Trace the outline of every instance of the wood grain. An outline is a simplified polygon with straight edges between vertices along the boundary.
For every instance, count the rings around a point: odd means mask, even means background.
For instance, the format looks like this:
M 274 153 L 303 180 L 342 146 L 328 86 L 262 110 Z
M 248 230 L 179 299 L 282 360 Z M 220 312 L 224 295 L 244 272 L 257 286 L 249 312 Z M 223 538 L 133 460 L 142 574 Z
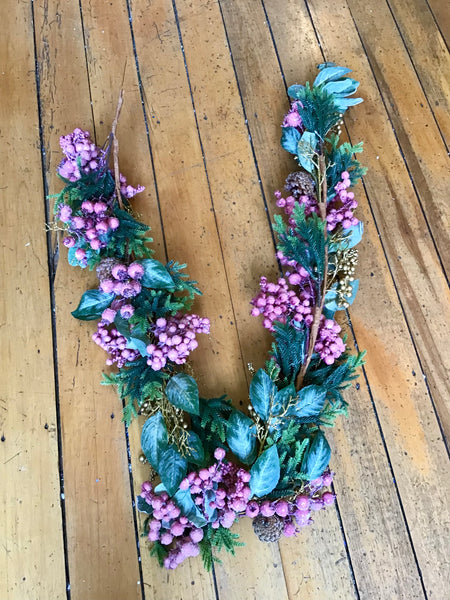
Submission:
M 433 588 L 444 596 L 446 575 L 437 581 L 437 572 L 430 573 L 433 563 L 446 553 L 445 547 L 447 543 L 440 533 L 447 525 L 445 491 L 434 496 L 435 508 L 429 510 L 429 490 L 438 474 L 445 473 L 443 481 L 446 489 L 448 484 L 448 464 L 446 451 L 423 379 L 417 382 L 412 374 L 418 373 L 420 368 L 414 352 L 405 339 L 406 328 L 396 294 L 386 270 L 380 279 L 377 274 L 385 259 L 368 205 L 363 201 L 360 206 L 366 228 L 364 240 L 360 250 L 361 262 L 364 268 L 360 275 L 362 291 L 351 310 L 352 321 L 359 347 L 368 349 L 369 360 L 366 369 L 371 394 L 388 448 L 388 456 L 392 466 L 415 552 L 421 566 L 425 587 L 428 591 Z M 308 14 L 299 12 L 294 2 L 291 11 L 285 12 L 286 20 L 278 22 L 274 4 L 269 0 L 266 4 L 281 62 L 289 74 L 301 67 L 283 44 L 288 29 L 291 41 L 298 31 L 304 31 L 308 25 Z M 363 104 L 357 107 L 362 116 L 358 120 L 356 111 L 349 112 L 345 119 L 352 136 L 356 128 L 360 136 L 369 141 L 380 125 L 373 120 L 376 97 L 368 94 Z M 374 463 L 373 447 L 383 443 L 376 434 L 376 423 L 372 421 L 364 447 L 368 448 L 366 473 L 378 473 L 385 483 L 378 482 L 372 490 L 373 503 L 389 483 L 386 474 L 386 466 Z M 327 58 L 329 43 L 333 45 L 334 54 L 338 53 L 327 17 L 333 7 L 311 3 L 312 17 Z M 374 195 L 369 184 L 370 178 L 376 176 L 382 157 L 373 156 L 373 150 L 365 144 L 364 163 L 370 167 L 365 182 L 369 200 L 372 204 Z M 368 415 L 355 413 L 358 423 L 356 430 L 347 428 L 347 423 L 341 424 L 336 433 L 343 429 L 347 441 L 358 431 L 353 444 L 361 462 L 360 436 Z M 368 564 L 364 561 L 364 570 L 359 571 L 360 559 L 356 561 L 358 588 L 370 597 L 377 597 L 375 581 L 368 581 Z M 412 575 L 410 567 L 408 577 L 395 577 L 391 580 L 400 588 L 392 595 L 408 598 L 411 593 L 407 578 Z M 407 559 L 404 544 L 399 544 L 403 551 L 398 555 L 398 542 L 391 541 L 388 547 L 393 553 L 392 564 L 397 566 Z M 339 471 L 347 472 L 351 482 L 353 468 L 348 456 L 339 466 Z M 353 48 L 353 64 L 358 65 L 358 45 L 355 37 Z M 347 442 L 335 433 L 340 453 Z M 371 86 L 361 75 L 362 68 L 355 73 L 364 80 L 362 84 L 368 92 Z M 422 529 L 424 514 L 431 515 L 427 523 L 431 530 Z M 351 40 L 351 26 L 346 31 L 342 22 L 342 30 L 347 40 Z M 368 531 L 387 531 L 382 522 Z M 350 64 L 350 56 L 338 55 L 343 64 Z M 385 498 L 382 502 L 387 514 L 393 515 Z M 397 517 L 392 520 L 400 528 L 401 517 L 397 507 Z M 383 302 L 383 319 L 376 315 L 380 307 Z M 420 598 L 422 591 L 416 584 L 413 588 Z M 365 413 L 370 411 L 370 399 L 367 398 Z M 341 513 L 345 525 L 347 513 L 344 508 Z M 399 181 L 399 170 L 395 169 L 395 179 Z M 413 499 L 407 490 L 415 489 Z M 433 272 L 441 273 L 437 263 Z M 341 500 L 346 501 L 347 487 Z M 445 545 L 440 549 L 436 549 L 436 543 Z M 354 550 L 358 547 L 357 543 L 350 543 Z M 362 472 L 357 480 L 364 481 Z M 295 83 L 289 76 L 288 84 Z M 392 332 L 386 340 L 386 331 Z M 365 510 L 370 511 L 369 502 Z M 364 505 L 364 498 L 358 504 Z
M 0 169 L 0 211 L 2 294 L 0 306 L 0 330 L 2 377 L 0 388 L 0 571 L 0 597 L 10 600 L 42 598 L 62 599 L 66 597 L 66 585 L 60 493 L 59 466 L 53 359 L 52 322 L 45 227 L 45 206 L 41 167 L 38 108 L 36 100 L 32 13 L 28 3 L 1 3 L 0 16 L 3 23 L 8 22 L 8 36 L 0 49 L 0 151 L 2 158 Z
M 0 598 L 66 598 L 66 559 L 72 599 L 232 600 L 236 598 L 332 600 L 448 599 L 449 467 L 441 432 L 450 433 L 448 341 L 449 295 L 443 269 L 448 268 L 448 166 L 445 143 L 449 134 L 448 40 L 450 33 L 448 2 L 437 0 L 328 1 L 224 0 L 44 0 L 31 3 L 3 0 L 0 10 L 5 25 L 0 52 L 0 146 L 2 153 L 1 213 L 3 284 L 0 325 L 3 377 L 0 396 L 0 462 L 3 485 L 1 495 Z M 42 180 L 52 194 L 61 188 L 54 172 L 61 156 L 57 138 L 77 126 L 93 130 L 100 145 L 108 135 L 122 81 L 126 100 L 119 125 L 120 167 L 131 183 L 147 187 L 132 203 L 142 220 L 152 226 L 157 258 L 185 260 L 204 292 L 193 310 L 212 319 L 212 334 L 191 357 L 204 397 L 227 392 L 238 406 L 248 403 L 249 362 L 261 366 L 271 341 L 257 319 L 250 318 L 248 300 L 257 292 L 259 275 L 277 276 L 269 223 L 273 215 L 273 193 L 295 167 L 291 157 L 279 148 L 280 121 L 287 108 L 286 85 L 311 80 L 322 57 L 353 67 L 365 102 L 345 114 L 346 131 L 353 142 L 365 141 L 363 161 L 370 169 L 357 193 L 366 234 L 360 248 L 360 291 L 347 320 L 342 316 L 351 343 L 368 350 L 368 360 L 358 388 L 347 391 L 351 418 L 340 422 L 331 436 L 338 508 L 317 513 L 314 526 L 277 545 L 258 544 L 247 519 L 236 526 L 247 546 L 215 568 L 215 576 L 204 572 L 199 559 L 192 559 L 174 572 L 160 570 L 143 540 L 137 549 L 132 500 L 150 471 L 139 462 L 141 421 L 133 424 L 128 433 L 132 470 L 130 475 L 120 403 L 114 389 L 99 386 L 105 355 L 91 340 L 93 325 L 74 321 L 69 313 L 85 289 L 97 286 L 93 274 L 69 267 L 53 233 L 48 262 L 45 234 L 38 229 L 45 218 Z M 61 437 L 67 544 L 64 552 L 58 456 L 58 431 Z M 56 355 L 52 343 L 51 288 L 56 302 Z M 54 367 L 58 373 L 59 397 L 55 397 Z M 34 41 L 38 71 L 35 79 Z M 41 123 L 43 145 L 39 154 Z
M 424 90 L 431 109 L 436 119 L 438 127 L 448 146 L 450 135 L 449 101 L 450 91 L 449 73 L 450 69 L 450 60 L 447 47 L 430 10 L 427 2 L 423 0 L 389 0 L 389 7 L 392 12 L 401 35 Z M 448 7 L 450 15 L 450 4 Z
M 141 597 L 130 489 L 126 443 L 119 402 L 112 389 L 101 387 L 100 382 L 105 356 L 92 340 L 93 323 L 76 321 L 70 314 L 84 291 L 97 285 L 95 274 L 70 267 L 67 262 L 67 250 L 62 246 L 56 273 L 54 289 L 56 308 L 59 379 L 67 520 L 68 554 L 72 599 L 93 598 L 97 600 Z M 92 130 L 92 115 L 89 97 L 89 83 L 84 49 L 82 23 L 79 8 L 74 3 L 55 1 L 35 6 L 36 40 L 41 86 L 40 93 L 44 142 L 46 150 L 46 175 L 49 188 L 53 193 L 62 188 L 55 175 L 56 168 L 61 159 L 59 136 L 70 132 L 77 126 Z

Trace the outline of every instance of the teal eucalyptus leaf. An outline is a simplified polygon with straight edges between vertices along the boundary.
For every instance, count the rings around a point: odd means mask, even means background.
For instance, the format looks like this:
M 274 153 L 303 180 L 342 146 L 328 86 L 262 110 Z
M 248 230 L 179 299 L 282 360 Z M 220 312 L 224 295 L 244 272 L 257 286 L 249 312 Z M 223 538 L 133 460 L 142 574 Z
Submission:
M 82 320 L 95 320 L 101 317 L 102 312 L 109 307 L 115 296 L 114 294 L 108 294 L 99 290 L 89 290 L 84 293 L 76 310 L 71 313 L 75 318 Z
M 268 420 L 270 404 L 276 396 L 277 389 L 270 377 L 263 369 L 259 369 L 252 379 L 250 386 L 250 399 L 255 410 L 260 417 L 265 421 Z
M 301 469 L 305 476 L 309 480 L 313 480 L 321 476 L 328 464 L 330 459 L 331 451 L 330 447 L 322 431 L 319 430 L 315 436 L 313 441 L 303 459 Z
M 172 444 L 161 455 L 159 462 L 158 469 L 162 482 L 166 488 L 169 495 L 172 496 L 176 493 L 183 478 L 185 477 L 187 469 L 187 461 Z
M 280 464 L 276 444 L 267 449 L 261 454 L 252 467 L 250 472 L 251 474 L 250 487 L 253 496 L 261 497 L 270 493 L 276 486 L 280 477 Z
M 183 373 L 178 373 L 170 379 L 166 386 L 166 394 L 168 399 L 172 405 L 185 411 L 195 415 L 199 415 L 199 395 L 197 383 L 191 376 Z
M 162 413 L 159 411 L 146 420 L 143 427 L 141 437 L 141 448 L 151 466 L 158 471 L 162 454 L 169 448 L 167 431 L 165 421 Z
M 252 464 L 255 460 L 257 451 L 256 434 L 256 427 L 252 420 L 241 412 L 237 410 L 233 412 L 228 421 L 227 432 L 227 443 L 233 453 L 240 461 L 246 464 Z
M 286 150 L 292 154 L 297 155 L 298 151 L 298 145 L 301 135 L 299 131 L 294 127 L 283 127 L 282 129 L 281 146 Z
M 160 289 L 171 290 L 175 289 L 175 283 L 164 265 L 155 259 L 148 258 L 141 261 L 136 261 L 141 264 L 144 269 L 144 274 L 141 281 L 144 286 L 153 289 Z

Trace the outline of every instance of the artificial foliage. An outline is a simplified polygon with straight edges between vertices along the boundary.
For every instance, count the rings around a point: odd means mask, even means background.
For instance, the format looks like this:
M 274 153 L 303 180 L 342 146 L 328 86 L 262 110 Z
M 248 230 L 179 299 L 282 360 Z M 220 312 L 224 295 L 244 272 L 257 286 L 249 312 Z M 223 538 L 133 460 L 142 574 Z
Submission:
M 109 137 L 103 148 L 96 147 L 88 133 L 78 129 L 60 139 L 64 157 L 57 171 L 66 185 L 55 201 L 55 229 L 61 229 L 71 265 L 97 270 L 98 288 L 85 292 L 73 314 L 74 318 L 98 321 L 93 340 L 108 352 L 107 365 L 115 368 L 103 377 L 103 385 L 115 385 L 123 404 L 123 419 L 128 426 L 140 415 L 142 461 L 148 464 L 149 478 L 137 499 L 137 509 L 146 515 L 142 533 L 150 541 L 151 552 L 165 568 L 173 569 L 187 558 L 200 555 L 207 570 L 211 568 L 221 548 L 233 553 L 242 544 L 230 529 L 240 517 L 251 517 L 256 535 L 265 543 L 296 534 L 313 521 L 312 514 L 333 504 L 332 474 L 329 465 L 331 451 L 325 433 L 338 416 L 348 414 L 344 390 L 352 384 L 363 361 L 363 353 L 350 354 L 335 313 L 349 308 L 359 287 L 355 276 L 357 249 L 364 227 L 354 214 L 357 204 L 352 189 L 365 172 L 356 158 L 363 144 L 340 143 L 342 117 L 347 108 L 363 100 L 352 97 L 359 84 L 348 76 L 351 70 L 325 62 L 312 84 L 290 86 L 291 106 L 282 123 L 281 146 L 293 155 L 298 168 L 286 178 L 285 193 L 275 192 L 276 203 L 284 215 L 275 215 L 276 251 L 281 276 L 274 283 L 261 276 L 260 290 L 251 301 L 251 311 L 274 336 L 266 364 L 252 375 L 246 411 L 226 397 L 203 399 L 186 361 L 201 341 L 197 337 L 210 331 L 209 319 L 190 313 L 198 288 L 185 272 L 186 265 L 172 261 L 164 264 L 154 258 L 148 228 L 133 215 L 130 199 L 144 188 L 130 186 L 118 168 L 116 129 L 120 105 Z M 114 170 L 108 166 L 113 153 Z

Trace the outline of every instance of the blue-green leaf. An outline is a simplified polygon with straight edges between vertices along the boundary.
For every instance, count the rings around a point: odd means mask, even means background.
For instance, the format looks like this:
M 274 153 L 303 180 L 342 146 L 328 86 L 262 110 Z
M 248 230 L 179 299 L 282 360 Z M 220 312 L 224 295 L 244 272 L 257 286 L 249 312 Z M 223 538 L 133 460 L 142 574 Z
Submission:
M 186 455 L 188 461 L 199 465 L 203 465 L 205 457 L 204 450 L 202 443 L 199 437 L 196 433 L 192 431 L 187 431 L 187 444 L 189 449 Z
M 89 290 L 84 293 L 76 310 L 71 313 L 75 318 L 82 320 L 94 320 L 100 318 L 103 311 L 110 306 L 115 297 L 115 294 L 108 294 L 99 290 Z
M 144 286 L 153 289 L 173 289 L 176 287 L 172 278 L 164 265 L 156 260 L 151 258 L 138 261 L 144 269 L 144 274 L 141 281 Z
M 173 498 L 177 505 L 180 509 L 182 514 L 184 515 L 193 523 L 198 527 L 202 527 L 206 525 L 207 521 L 195 504 L 193 500 L 192 496 L 189 490 L 178 490 Z M 161 487 L 165 490 L 165 486 Z
M 349 106 L 353 106 L 363 102 L 363 98 L 339 98 L 338 96 L 334 96 L 335 103 L 338 110 L 339 110 L 343 113 L 346 111 Z
M 314 165 L 312 161 L 312 158 L 314 155 L 317 143 L 317 137 L 314 133 L 306 131 L 303 134 L 298 144 L 298 159 L 302 167 L 307 171 L 311 173 L 313 171 Z
M 119 333 L 127 339 L 127 348 L 136 350 L 144 357 L 148 355 L 146 348 L 149 342 L 149 340 L 145 333 L 139 332 L 138 328 L 130 328 L 130 322 L 122 317 L 119 312 L 117 312 L 114 320 L 114 324 Z
M 166 488 L 169 495 L 172 496 L 177 492 L 180 483 L 186 474 L 187 468 L 187 460 L 183 457 L 180 454 L 172 444 L 162 454 L 159 462 L 158 469 L 162 482 Z
M 301 91 L 305 88 L 305 86 L 297 84 L 293 84 L 295 85 L 291 85 L 288 89 L 288 96 L 295 100 L 299 98 L 300 96 Z
M 298 401 L 292 412 L 298 418 L 304 418 L 317 416 L 323 408 L 325 402 L 327 391 L 324 387 L 316 385 L 310 385 L 301 389 L 298 393 Z
M 256 457 L 257 448 L 256 439 L 256 427 L 252 420 L 241 412 L 236 410 L 231 415 L 228 421 L 227 432 L 227 443 L 231 450 L 241 462 L 248 464 L 252 464 Z
M 301 469 L 307 478 L 309 480 L 313 480 L 321 476 L 327 466 L 328 466 L 331 454 L 331 449 L 323 433 L 319 430 L 314 438 L 314 439 L 303 459 Z
M 294 127 L 282 127 L 281 147 L 291 153 L 296 155 L 298 151 L 298 143 L 301 137 L 300 132 Z
M 329 81 L 334 81 L 341 78 L 351 72 L 352 70 L 344 67 L 334 66 L 326 66 L 321 68 L 319 73 L 314 81 L 313 86 L 316 87 L 320 85 Z
M 166 394 L 168 399 L 171 403 L 174 406 L 192 414 L 199 415 L 199 395 L 197 383 L 191 376 L 183 373 L 178 373 L 169 380 L 166 387 Z
M 346 237 L 346 243 L 348 248 L 351 248 L 357 245 L 361 241 L 364 229 L 363 222 L 359 221 L 357 224 L 349 228 L 343 230 L 343 233 Z
M 149 515 L 152 515 L 153 511 L 153 509 L 151 505 L 149 505 L 143 497 L 139 495 L 136 500 L 136 505 L 139 511 Z
M 277 392 L 273 404 L 272 414 L 277 415 L 285 411 L 290 399 L 295 397 L 297 393 L 294 384 L 290 384 Z
M 250 484 L 251 493 L 259 498 L 271 492 L 276 486 L 280 477 L 280 468 L 278 452 L 275 444 L 263 452 L 256 461 L 250 471 L 251 475 Z
M 359 82 L 353 79 L 349 78 L 345 78 L 338 81 L 331 81 L 324 85 L 324 89 L 328 92 L 332 94 L 350 95 L 356 92 L 357 89 L 360 84 Z
M 271 400 L 273 400 L 276 394 L 277 390 L 275 385 L 268 374 L 263 369 L 259 369 L 252 379 L 250 386 L 250 399 L 255 410 L 260 417 L 265 421 L 266 421 L 269 415 L 269 409 Z
M 214 521 L 217 516 L 217 509 L 210 506 L 210 503 L 214 501 L 216 496 L 215 491 L 216 490 L 210 489 L 205 492 L 204 497 L 204 503 L 203 510 L 208 519 L 209 522 Z
M 150 464 L 154 469 L 158 470 L 161 456 L 168 448 L 168 438 L 165 420 L 160 410 L 145 421 L 141 436 L 141 448 Z

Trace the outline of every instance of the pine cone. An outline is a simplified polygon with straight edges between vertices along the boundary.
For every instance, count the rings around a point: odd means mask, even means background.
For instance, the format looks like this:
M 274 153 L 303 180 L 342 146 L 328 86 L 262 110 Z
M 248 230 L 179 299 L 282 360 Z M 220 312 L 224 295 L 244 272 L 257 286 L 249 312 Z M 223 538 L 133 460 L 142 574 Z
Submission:
M 255 533 L 262 542 L 275 542 L 280 539 L 284 526 L 284 520 L 277 515 L 274 515 L 270 517 L 265 517 L 262 515 L 258 515 L 253 520 L 253 526 Z
M 297 199 L 303 195 L 315 197 L 314 185 L 314 181 L 312 177 L 306 172 L 299 171 L 289 174 L 285 182 L 285 190 L 289 192 Z
M 111 273 L 112 269 L 117 262 L 116 258 L 110 257 L 101 260 L 96 269 L 97 275 L 101 283 L 103 280 L 111 278 Z

